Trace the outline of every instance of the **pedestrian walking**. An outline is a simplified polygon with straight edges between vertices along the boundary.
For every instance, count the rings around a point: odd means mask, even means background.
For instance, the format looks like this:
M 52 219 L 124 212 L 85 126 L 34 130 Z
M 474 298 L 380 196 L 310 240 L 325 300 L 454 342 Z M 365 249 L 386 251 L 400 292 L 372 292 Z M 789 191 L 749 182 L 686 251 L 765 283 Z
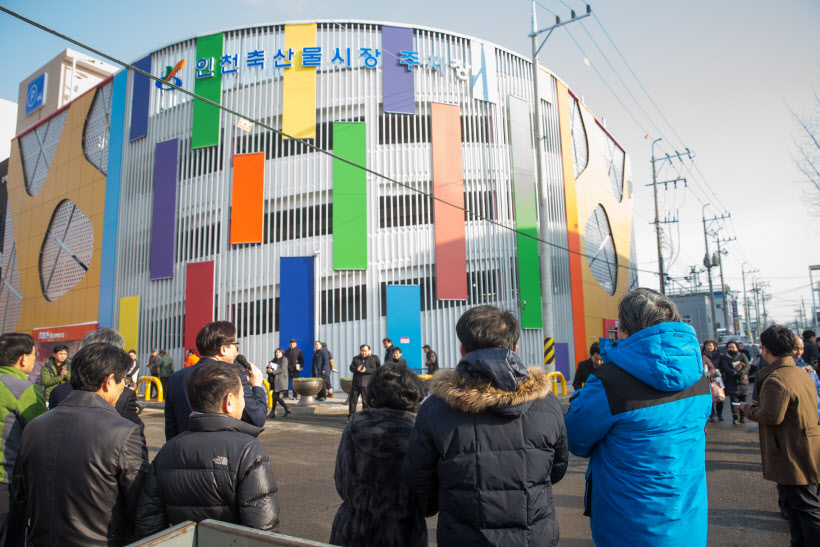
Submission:
M 132 349 L 127 352 L 132 361 L 132 365 L 127 374 L 128 381 L 126 379 L 127 387 L 132 390 L 136 391 L 138 387 L 139 369 L 139 364 L 137 360 L 137 355 L 136 350 Z
M 13 491 L 16 498 L 25 508 L 28 522 L 27 541 L 32 545 L 52 545 L 85 547 L 89 545 L 126 545 L 134 541 L 134 522 L 140 490 L 148 467 L 146 447 L 138 426 L 117 414 L 114 406 L 125 388 L 124 379 L 132 361 L 124 351 L 111 345 L 98 343 L 85 346 L 78 351 L 72 362 L 72 384 L 74 389 L 60 405 L 30 422 L 23 431 L 13 478 Z
M 289 343 L 289 347 L 284 354 L 288 361 L 288 369 L 289 379 L 292 387 L 292 382 L 294 379 L 299 377 L 300 372 L 304 366 L 305 361 L 302 350 L 297 347 L 297 341 L 294 339 L 290 339 Z M 297 399 L 297 394 L 294 388 L 292 399 Z
M 276 348 L 274 358 L 269 362 L 267 367 L 268 381 L 271 388 L 273 401 L 271 410 L 268 417 L 276 419 L 275 411 L 277 402 L 284 408 L 285 412 L 283 417 L 287 417 L 291 412 L 288 407 L 283 398 L 288 392 L 288 363 L 287 359 L 284 355 L 282 348 Z
M 412 491 L 427 499 L 438 496 L 440 508 L 437 524 L 437 543 L 441 545 L 558 545 L 559 531 L 551 487 L 565 475 L 568 457 L 566 433 L 562 410 L 544 371 L 538 367 L 527 367 L 516 354 L 521 325 L 512 314 L 495 307 L 486 305 L 467 309 L 456 325 L 462 358 L 455 369 L 441 369 L 430 381 L 430 396 L 420 406 L 401 473 Z
M 367 407 L 352 417 L 342 435 L 337 454 L 334 478 L 337 492 L 343 501 L 334 518 L 330 539 L 333 545 L 364 547 L 426 547 L 428 543 L 425 517 L 434 515 L 437 511 L 436 497 L 425 498 L 411 490 L 401 478 L 401 470 L 418 409 L 424 396 L 424 386 L 419 377 L 405 367 L 389 365 L 375 369 L 369 384 Z M 362 477 L 361 470 L 367 470 L 367 478 Z
M 324 380 L 325 386 L 327 393 L 327 398 L 333 398 L 333 391 L 331 377 L 332 373 L 336 372 L 335 365 L 332 352 L 329 350 L 327 342 L 322 342 L 322 346 L 328 353 L 328 361 L 330 370 Z
M 352 380 L 351 389 L 348 400 L 349 408 L 348 420 L 357 411 L 359 396 L 361 395 L 363 408 L 368 408 L 368 389 L 372 376 L 380 366 L 380 364 L 377 356 L 372 355 L 369 345 L 363 344 L 360 348 L 360 354 L 353 357 L 349 370 L 353 373 Z
M 760 336 L 762 357 L 768 365 L 761 369 L 757 383 L 759 402 L 743 403 L 743 411 L 752 420 L 758 422 L 759 437 L 764 479 L 775 482 L 790 527 L 791 545 L 795 547 L 817 545 L 820 538 L 820 430 L 815 387 L 810 377 L 796 365 L 791 355 L 795 342 L 793 333 L 781 325 L 771 325 Z
M 699 355 L 700 351 L 694 329 L 682 322 L 677 308 L 670 298 L 649 289 L 640 288 L 627 293 L 621 300 L 618 310 L 618 340 L 599 339 L 603 362 L 588 379 L 584 387 L 573 394 L 565 417 L 570 450 L 574 455 L 590 459 L 586 474 L 585 515 L 589 516 L 592 537 L 597 546 L 635 545 L 648 547 L 679 546 L 706 546 L 708 521 L 705 458 L 705 427 L 710 414 L 712 397 Z
M 425 366 L 426 366 L 428 375 L 433 375 L 440 367 L 438 360 L 437 353 L 431 349 L 431 345 L 424 345 L 422 348 L 426 356 Z
M 733 418 L 733 424 L 745 423 L 745 417 L 741 411 L 741 403 L 745 402 L 751 390 L 748 378 L 750 367 L 748 360 L 744 354 L 740 352 L 735 341 L 731 341 L 726 344 L 727 350 L 727 355 L 721 361 L 722 369 L 721 371 L 725 386 L 725 393 L 730 398 L 731 404 L 731 410 Z
M 275 530 L 279 523 L 278 489 L 266 450 L 256 438 L 263 430 L 240 420 L 244 409 L 244 391 L 240 377 L 243 373 L 233 364 L 203 358 L 198 365 L 190 368 L 188 392 L 194 414 L 190 420 L 190 429 L 167 442 L 159 451 L 152 464 L 141 494 L 137 516 L 136 534 L 141 538 L 185 521 L 199 522 L 207 518 L 269 531 Z
M 326 400 L 327 392 L 327 380 L 330 376 L 330 368 L 328 351 L 323 346 L 321 341 L 314 342 L 314 349 L 312 361 L 312 377 L 322 379 L 323 383 L 322 388 L 315 400 L 322 401 Z
M 720 388 L 725 390 L 725 384 L 722 376 L 723 362 L 726 358 L 718 351 L 717 344 L 714 340 L 705 340 L 701 349 L 703 361 L 709 371 L 707 374 L 711 374 L 710 381 L 717 383 Z M 724 421 L 723 416 L 724 400 L 719 398 L 714 400 L 709 422 L 721 421 Z M 713 368 L 709 369 L 710 365 Z
M 159 353 L 160 356 L 157 362 L 158 373 L 163 390 L 164 393 L 167 392 L 167 386 L 169 378 L 174 372 L 172 359 L 165 349 L 161 349 Z
M 150 354 L 148 363 L 146 365 L 149 373 L 152 377 L 159 378 L 159 370 L 157 364 L 159 360 L 159 356 L 156 348 L 152 348 Z M 151 393 L 150 398 L 154 398 L 158 396 L 158 391 L 156 386 L 151 381 L 150 387 Z
M 40 387 L 27 379 L 28 375 L 32 372 L 36 358 L 35 340 L 28 334 L 7 333 L 0 336 L 0 411 L 4 433 L 0 442 L 0 453 L 2 457 L 2 466 L 0 466 L 0 545 L 12 547 L 22 547 L 25 543 L 25 510 L 15 498 L 12 491 L 12 479 L 23 430 L 33 419 L 45 413 L 47 409 Z

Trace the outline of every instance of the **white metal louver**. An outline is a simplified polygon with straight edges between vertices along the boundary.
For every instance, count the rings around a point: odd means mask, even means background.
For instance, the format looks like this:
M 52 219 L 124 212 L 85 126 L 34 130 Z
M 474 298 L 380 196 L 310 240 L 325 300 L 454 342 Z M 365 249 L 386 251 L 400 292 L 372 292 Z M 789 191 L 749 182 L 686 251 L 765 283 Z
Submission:
M 11 214 L 10 204 L 6 207 L 5 231 L 0 282 L 0 326 L 1 332 L 10 332 L 14 331 L 20 316 L 22 307 L 22 292 L 16 253 Z
M 585 245 L 588 264 L 594 277 L 609 295 L 613 295 L 617 285 L 617 257 L 608 217 L 603 207 L 599 203 L 587 221 L 585 227 Z
M 107 174 L 107 168 L 109 148 L 109 138 L 110 118 L 113 83 L 112 81 L 98 88 L 92 105 L 85 123 L 83 139 L 83 151 L 88 161 L 104 174 Z
M 21 154 L 26 189 L 29 195 L 34 196 L 42 189 L 57 147 L 68 113 L 67 108 L 19 139 L 19 143 Z
M 588 164 L 588 146 L 587 135 L 584 124 L 579 105 L 577 100 L 573 100 L 572 106 L 571 123 L 572 146 L 573 150 L 574 174 L 576 178 L 584 171 Z
M 606 169 L 610 180 L 610 184 L 613 195 L 618 202 L 622 201 L 623 195 L 624 169 L 625 155 L 623 151 L 607 133 L 603 128 L 597 125 L 601 146 L 603 151 Z
M 71 200 L 65 200 L 56 207 L 40 252 L 39 269 L 42 291 L 47 301 L 55 301 L 82 280 L 86 273 L 93 253 L 93 232 L 90 220 Z

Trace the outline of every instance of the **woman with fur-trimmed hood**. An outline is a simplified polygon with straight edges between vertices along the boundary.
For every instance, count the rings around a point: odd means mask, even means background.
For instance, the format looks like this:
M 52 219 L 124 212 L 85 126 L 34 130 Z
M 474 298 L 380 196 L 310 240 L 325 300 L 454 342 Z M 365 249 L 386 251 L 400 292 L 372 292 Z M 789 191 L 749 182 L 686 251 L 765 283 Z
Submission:
M 435 498 L 430 498 L 429 504 L 425 497 L 411 491 L 401 478 L 401 468 L 420 403 L 424 397 L 424 383 L 404 365 L 390 364 L 377 368 L 370 381 L 367 394 L 369 407 L 352 415 L 341 439 L 336 459 L 335 478 L 336 489 L 343 502 L 334 519 L 330 540 L 333 545 L 364 547 L 370 546 L 381 547 L 427 547 L 428 539 L 425 517 L 437 513 Z
M 402 472 L 412 490 L 423 495 L 438 495 L 440 507 L 436 541 L 442 545 L 558 545 L 559 529 L 553 502 L 552 485 L 563 478 L 568 460 L 567 436 L 561 407 L 543 370 L 524 365 L 516 353 L 520 327 L 513 314 L 491 306 L 480 306 L 468 310 L 459 320 L 456 328 L 463 357 L 455 370 L 440 370 L 430 381 L 430 396 L 420 408 Z

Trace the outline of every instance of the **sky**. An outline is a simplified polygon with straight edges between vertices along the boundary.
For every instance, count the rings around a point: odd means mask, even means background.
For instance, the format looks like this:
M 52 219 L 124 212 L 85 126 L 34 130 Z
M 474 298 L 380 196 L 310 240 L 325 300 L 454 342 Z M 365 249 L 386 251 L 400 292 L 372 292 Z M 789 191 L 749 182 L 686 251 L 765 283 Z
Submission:
M 702 210 L 708 218 L 731 214 L 731 219 L 709 223 L 719 238 L 736 240 L 725 242 L 724 279 L 733 291 L 742 291 L 742 269 L 759 271 L 746 275 L 747 291 L 755 280 L 766 283 L 772 299 L 765 305 L 770 319 L 793 323 L 803 301 L 809 314 L 812 303 L 808 266 L 820 264 L 820 226 L 808 204 L 807 185 L 795 162 L 798 126 L 791 111 L 810 120 L 820 120 L 820 34 L 820 3 L 815 0 L 746 1 L 681 0 L 612 0 L 590 3 L 595 15 L 556 30 L 541 51 L 540 63 L 564 81 L 605 124 L 632 160 L 635 221 L 641 286 L 658 287 L 654 210 L 651 163 L 652 141 L 662 138 L 655 148 L 656 156 L 691 150 L 695 160 L 660 164 L 659 182 L 685 176 L 687 185 L 659 191 L 660 218 L 679 221 L 664 225 L 665 254 L 678 289 L 694 264 L 702 268 L 704 249 Z M 433 27 L 477 37 L 529 56 L 532 3 L 528 0 L 465 0 L 398 2 L 363 0 L 242 0 L 225 3 L 211 0 L 144 1 L 136 3 L 102 1 L 0 0 L 0 5 L 129 63 L 170 43 L 234 27 L 315 19 L 384 21 Z M 79 48 L 0 12 L 0 50 L 8 52 L 0 61 L 4 77 L 0 82 L 0 99 L 17 102 L 18 84 L 66 47 Z M 555 13 L 568 20 L 570 7 L 583 14 L 586 6 L 581 0 L 538 0 L 536 11 L 540 29 L 553 24 Z M 718 268 L 713 269 L 715 286 L 719 286 Z M 710 251 L 716 250 L 715 238 L 710 238 Z M 699 277 L 706 290 L 706 274 Z

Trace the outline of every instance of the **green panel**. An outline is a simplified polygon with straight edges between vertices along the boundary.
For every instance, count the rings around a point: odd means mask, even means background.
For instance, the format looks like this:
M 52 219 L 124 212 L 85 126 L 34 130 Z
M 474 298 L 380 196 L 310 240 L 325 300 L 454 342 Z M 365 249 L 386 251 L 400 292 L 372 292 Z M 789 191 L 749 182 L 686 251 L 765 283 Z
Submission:
M 200 59 L 213 59 L 213 77 L 205 78 L 196 78 L 198 72 L 195 65 L 194 70 L 195 80 L 194 93 L 221 105 L 222 84 L 221 61 L 223 49 L 223 33 L 218 33 L 212 35 L 196 38 L 196 61 Z M 194 98 L 193 113 L 192 138 L 192 148 L 200 148 L 219 144 L 220 132 L 220 109 Z
M 538 236 L 536 204 L 538 200 L 535 183 L 535 169 L 529 104 L 522 99 L 510 95 L 509 100 L 510 143 L 511 148 L 516 229 L 524 234 L 517 234 L 517 256 L 519 283 L 521 323 L 522 328 L 542 328 L 542 315 L 541 286 L 538 242 L 534 238 Z
M 367 208 L 366 171 L 334 158 L 333 168 L 333 268 L 337 270 L 342 269 L 367 269 Z M 364 123 L 333 123 L 333 153 L 358 165 L 366 166 L 366 129 Z

